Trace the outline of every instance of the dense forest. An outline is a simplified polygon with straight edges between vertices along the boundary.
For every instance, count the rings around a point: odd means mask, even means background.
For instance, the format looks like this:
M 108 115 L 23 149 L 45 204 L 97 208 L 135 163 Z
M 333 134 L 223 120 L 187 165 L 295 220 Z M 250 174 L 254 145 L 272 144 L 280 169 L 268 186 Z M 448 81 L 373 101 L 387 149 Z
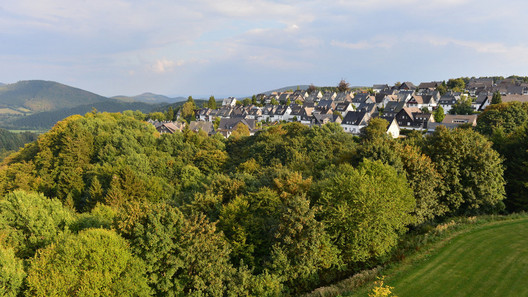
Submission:
M 0 161 L 7 155 L 11 152 L 13 152 L 24 146 L 24 144 L 35 141 L 37 138 L 37 134 L 31 132 L 13 133 L 7 130 L 0 128 Z
M 91 112 L 83 116 L 72 116 L 56 124 L 52 130 L 5 159 L 0 168 L 0 293 L 7 296 L 117 296 L 278 296 L 297 295 L 387 261 L 402 234 L 454 216 L 522 211 L 528 209 L 527 136 L 528 106 L 520 103 L 491 105 L 480 117 L 476 129 L 437 129 L 431 136 L 413 132 L 404 139 L 391 139 L 386 134 L 383 120 L 373 119 L 358 138 L 346 133 L 336 123 L 310 128 L 297 123 L 277 125 L 250 136 L 248 130 L 238 129 L 228 139 L 185 130 L 180 133 L 159 135 L 154 127 L 144 122 L 142 112 L 106 113 Z
M 4 127 L 19 129 L 50 129 L 59 121 L 69 116 L 77 114 L 84 114 L 94 109 L 104 112 L 121 112 L 127 110 L 138 110 L 142 112 L 149 112 L 160 106 L 141 102 L 122 102 L 115 100 L 109 99 L 105 101 L 84 105 L 80 105 L 75 107 L 43 112 L 21 117 L 18 117 L 2 123 Z

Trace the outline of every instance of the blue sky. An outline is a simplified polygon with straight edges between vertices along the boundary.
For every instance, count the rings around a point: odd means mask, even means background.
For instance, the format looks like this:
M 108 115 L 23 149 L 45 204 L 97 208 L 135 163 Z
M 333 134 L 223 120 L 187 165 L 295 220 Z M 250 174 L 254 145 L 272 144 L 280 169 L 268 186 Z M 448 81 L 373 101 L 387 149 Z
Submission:
M 528 75 L 528 2 L 511 0 L 501 1 L 477 0 L 392 0 L 325 0 L 281 1 L 259 0 L 200 0 L 186 1 L 164 0 L 3 0 L 0 5 L 0 82 L 11 83 L 21 80 L 38 79 L 51 80 L 81 88 L 106 96 L 129 95 L 151 92 L 172 96 L 235 96 L 248 95 L 280 87 L 300 84 L 335 85 L 343 78 L 353 85 L 368 85 L 401 81 L 421 82 L 463 76 Z

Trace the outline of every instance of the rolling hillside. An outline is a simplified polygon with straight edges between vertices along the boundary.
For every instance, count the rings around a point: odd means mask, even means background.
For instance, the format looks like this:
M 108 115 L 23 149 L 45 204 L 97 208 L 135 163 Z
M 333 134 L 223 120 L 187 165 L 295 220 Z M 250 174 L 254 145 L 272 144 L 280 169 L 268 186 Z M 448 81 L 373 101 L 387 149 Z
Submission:
M 155 94 L 146 92 L 140 95 L 129 97 L 131 96 L 121 96 L 123 95 L 113 97 L 110 99 L 114 99 L 119 100 L 125 102 L 136 102 L 157 103 L 172 103 L 181 101 L 185 101 L 187 98 L 182 97 L 178 97 L 172 98 L 162 95 Z
M 147 113 L 160 106 L 158 105 L 150 104 L 142 102 L 122 102 L 108 98 L 106 101 L 69 108 L 46 112 L 42 112 L 24 117 L 20 117 L 8 123 L 5 127 L 24 129 L 50 129 L 57 122 L 69 116 L 76 114 L 84 115 L 89 112 L 94 108 L 100 112 L 122 112 L 126 110 L 138 110 Z
M 143 112 L 149 112 L 160 105 L 141 102 L 133 100 L 125 101 L 107 98 L 87 91 L 51 81 L 32 80 L 30 81 L 21 81 L 14 84 L 0 85 L 0 126 L 4 128 L 15 129 L 50 129 L 56 122 L 74 114 L 84 114 L 91 111 L 94 108 L 101 112 L 121 112 L 127 110 L 139 110 Z
M 294 86 L 290 86 L 284 87 L 277 89 L 271 90 L 264 92 L 261 93 L 266 94 L 268 95 L 274 92 L 284 92 L 290 90 L 296 90 L 299 88 L 300 90 L 304 90 L 308 89 L 309 85 L 298 85 Z
M 82 105 L 104 102 L 109 99 L 93 93 L 76 88 L 64 85 L 56 82 L 35 80 L 29 81 L 22 81 L 12 84 L 0 86 L 0 108 L 4 109 L 5 113 L 9 110 L 21 112 L 25 114 L 30 113 L 34 113 L 46 111 L 50 111 L 67 108 L 71 108 Z
M 385 280 L 386 285 L 393 287 L 392 292 L 398 297 L 431 296 L 528 296 L 528 288 L 525 282 L 528 276 L 528 218 L 491 222 L 462 233 L 448 241 L 437 249 L 427 251 L 417 260 L 408 259 L 412 264 L 402 265 L 393 275 L 390 271 Z M 363 287 L 355 293 L 343 294 L 344 296 L 367 297 L 370 291 Z

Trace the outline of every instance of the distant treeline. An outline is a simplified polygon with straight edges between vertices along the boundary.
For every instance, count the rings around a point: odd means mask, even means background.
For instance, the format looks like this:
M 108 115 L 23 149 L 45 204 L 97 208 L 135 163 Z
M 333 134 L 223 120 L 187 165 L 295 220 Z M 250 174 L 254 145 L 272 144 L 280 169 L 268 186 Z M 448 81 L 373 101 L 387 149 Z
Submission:
M 122 112 L 126 110 L 138 110 L 144 113 L 147 113 L 160 106 L 141 102 L 122 102 L 115 100 L 109 100 L 107 101 L 86 105 L 46 112 L 41 112 L 33 115 L 22 117 L 5 124 L 6 127 L 18 129 L 49 129 L 59 121 L 69 116 L 77 114 L 83 115 L 86 113 L 90 112 L 94 109 L 101 112 Z

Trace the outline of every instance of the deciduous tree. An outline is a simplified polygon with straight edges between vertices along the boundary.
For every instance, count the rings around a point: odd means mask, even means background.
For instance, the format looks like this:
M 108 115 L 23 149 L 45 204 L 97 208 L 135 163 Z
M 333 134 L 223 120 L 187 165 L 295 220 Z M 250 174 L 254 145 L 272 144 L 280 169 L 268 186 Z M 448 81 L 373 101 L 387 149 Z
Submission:
M 343 79 L 339 82 L 339 83 L 337 87 L 338 91 L 341 92 L 345 92 L 349 90 L 350 90 L 350 84 Z
M 61 202 L 56 199 L 45 198 L 42 194 L 28 193 L 21 191 L 16 191 L 5 196 L 0 202 L 0 232 L 4 234 L 7 244 L 13 247 L 18 257 L 25 259 L 32 257 L 38 249 L 42 248 L 57 240 L 68 228 L 74 219 L 74 214 L 63 206 Z
M 445 116 L 445 114 L 444 110 L 442 106 L 438 105 L 438 107 L 434 110 L 433 114 L 435 122 L 440 123 L 444 120 Z
M 0 296 L 12 297 L 21 296 L 21 290 L 24 279 L 26 274 L 24 270 L 23 263 L 22 259 L 17 258 L 14 253 L 13 249 L 4 247 L 3 246 L 2 242 L 0 242 Z
M 386 254 L 397 242 L 399 235 L 405 231 L 408 224 L 412 222 L 412 212 L 415 206 L 415 202 L 410 189 L 404 176 L 397 173 L 395 169 L 378 161 L 371 161 L 367 159 L 356 168 L 346 164 L 329 169 L 328 176 L 319 183 L 320 197 L 317 202 L 322 208 L 321 212 L 322 220 L 335 245 L 339 248 L 345 264 L 350 264 Z
M 466 96 L 462 96 L 453 106 L 450 110 L 449 112 L 452 114 L 462 115 L 466 115 L 473 114 L 474 111 L 472 107 L 472 100 L 470 97 Z
M 28 270 L 26 295 L 37 296 L 147 296 L 151 294 L 145 275 L 145 265 L 141 260 L 132 255 L 125 240 L 119 236 L 114 231 L 99 229 L 88 229 L 76 235 L 72 234 L 63 237 L 56 243 L 41 250 L 31 262 Z
M 523 126 L 528 120 L 528 107 L 526 104 L 518 102 L 509 102 L 507 103 L 501 103 L 488 106 L 478 117 L 477 122 L 476 130 L 485 135 L 490 136 L 499 128 L 503 133 L 508 134 L 512 132 L 519 127 Z
M 147 263 L 146 272 L 149 280 L 149 284 L 157 295 L 172 296 L 223 296 L 227 288 L 227 283 L 234 272 L 232 266 L 228 263 L 230 249 L 222 234 L 217 232 L 215 225 L 210 223 L 202 216 L 187 218 L 176 208 L 165 204 L 150 205 L 146 204 L 131 203 L 117 216 L 116 227 L 119 233 L 129 240 L 133 252 Z
M 425 150 L 426 154 L 430 156 L 443 179 L 443 193 L 440 198 L 441 203 L 447 208 L 450 214 L 485 212 L 497 207 L 500 209 L 500 205 L 505 196 L 502 160 L 497 152 L 492 149 L 490 141 L 480 134 L 472 130 L 464 129 L 449 130 L 443 127 L 438 127 L 432 136 L 428 138 Z

